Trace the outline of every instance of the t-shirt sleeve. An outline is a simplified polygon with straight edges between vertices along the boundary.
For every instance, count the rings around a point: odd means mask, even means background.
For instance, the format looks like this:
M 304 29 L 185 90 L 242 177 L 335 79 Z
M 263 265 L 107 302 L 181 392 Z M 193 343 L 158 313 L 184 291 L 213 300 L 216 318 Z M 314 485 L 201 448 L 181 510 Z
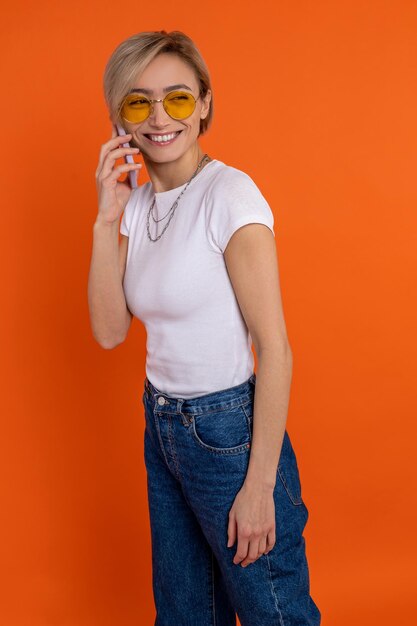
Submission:
M 245 224 L 254 223 L 260 223 L 266 225 L 275 236 L 274 227 L 274 216 L 268 203 L 251 177 L 242 171 L 233 168 L 233 172 L 229 171 L 227 176 L 222 176 L 213 189 L 212 196 L 212 204 L 209 218 L 208 233 L 210 242 L 218 252 L 224 252 L 230 239 L 234 232 Z
M 124 210 L 120 224 L 120 233 L 124 235 L 129 236 L 129 234 L 132 223 L 134 213 L 137 202 L 137 195 L 139 187 L 132 190 L 127 203 Z

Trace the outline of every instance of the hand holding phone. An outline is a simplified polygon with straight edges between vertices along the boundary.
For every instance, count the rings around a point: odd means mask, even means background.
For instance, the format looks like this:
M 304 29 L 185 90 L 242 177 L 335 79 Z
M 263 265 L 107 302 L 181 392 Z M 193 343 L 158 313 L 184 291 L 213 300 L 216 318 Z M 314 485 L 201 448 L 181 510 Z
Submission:
M 137 171 L 132 170 L 128 173 L 130 185 L 132 189 L 136 188 L 138 187 L 137 178 Z M 127 164 L 134 164 L 135 162 L 132 154 L 123 155 L 125 160 Z M 116 124 L 117 130 L 119 136 L 126 135 L 126 131 L 124 129 L 120 124 Z M 126 142 L 121 145 L 127 148 L 131 147 L 129 142 Z

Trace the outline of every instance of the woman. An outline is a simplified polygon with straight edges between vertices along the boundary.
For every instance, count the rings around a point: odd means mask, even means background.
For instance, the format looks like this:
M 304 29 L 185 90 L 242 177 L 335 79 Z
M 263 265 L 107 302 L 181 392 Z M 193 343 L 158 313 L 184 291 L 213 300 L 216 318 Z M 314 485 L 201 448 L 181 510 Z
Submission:
M 243 172 L 203 153 L 197 138 L 209 128 L 213 111 L 213 96 L 207 67 L 193 42 L 184 33 L 159 31 L 138 33 L 120 44 L 112 54 L 105 69 L 104 89 L 112 123 L 122 125 L 128 137 L 113 136 L 102 146 L 96 174 L 99 211 L 94 225 L 93 250 L 89 280 L 89 305 L 93 334 L 101 346 L 110 349 L 125 341 L 133 315 L 144 323 L 147 333 L 146 374 L 142 399 L 145 411 L 144 443 L 152 543 L 153 588 L 158 626 L 211 624 L 234 626 L 237 614 L 242 626 L 319 625 L 321 614 L 310 595 L 303 531 L 309 514 L 302 498 L 296 458 L 285 426 L 291 382 L 292 358 L 282 311 L 272 211 L 252 179 Z M 133 188 L 118 179 L 122 173 L 141 170 L 139 164 L 114 165 L 121 156 L 142 154 L 151 181 Z M 258 356 L 258 373 L 253 373 L 252 339 Z M 131 148 L 121 147 L 129 139 Z

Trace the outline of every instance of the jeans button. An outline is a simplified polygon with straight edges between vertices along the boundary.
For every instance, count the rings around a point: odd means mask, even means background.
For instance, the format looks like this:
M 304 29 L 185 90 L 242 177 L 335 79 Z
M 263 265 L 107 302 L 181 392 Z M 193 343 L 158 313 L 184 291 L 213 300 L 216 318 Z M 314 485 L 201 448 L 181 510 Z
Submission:
M 160 396 L 157 401 L 159 405 L 164 405 L 166 401 L 164 397 Z

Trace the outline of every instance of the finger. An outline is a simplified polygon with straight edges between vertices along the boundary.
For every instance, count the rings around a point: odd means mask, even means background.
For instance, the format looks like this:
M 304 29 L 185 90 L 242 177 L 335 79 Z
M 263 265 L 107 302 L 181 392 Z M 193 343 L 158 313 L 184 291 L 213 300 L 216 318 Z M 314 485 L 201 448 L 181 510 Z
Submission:
M 229 515 L 228 530 L 228 538 L 227 547 L 232 547 L 236 540 L 236 523 L 235 519 L 233 515 Z
M 138 164 L 134 163 L 135 164 L 124 164 L 120 166 L 119 166 L 113 170 L 114 176 L 109 177 L 112 179 L 115 178 L 119 178 L 121 174 L 134 170 L 139 170 L 142 166 L 142 164 Z
M 264 536 L 260 539 L 259 544 L 259 553 L 262 554 L 265 552 L 266 548 L 267 541 L 267 537 L 265 536 Z
M 274 547 L 276 540 L 275 534 L 275 530 L 271 530 L 268 534 L 267 536 L 267 540 L 266 553 L 270 551 Z
M 240 536 L 239 535 L 238 540 L 237 550 L 233 559 L 233 563 L 235 564 L 239 564 L 242 560 L 246 558 L 248 554 L 248 546 L 249 542 L 248 538 Z
M 104 162 L 106 158 L 114 149 L 119 147 L 119 145 L 122 150 L 121 144 L 130 142 L 129 141 L 132 135 L 128 134 L 124 136 L 117 135 L 113 137 L 108 141 L 103 144 L 102 145 L 100 150 L 98 166 L 98 170 L 102 169 Z
M 121 165 L 112 170 L 108 176 L 102 179 L 102 181 L 111 182 L 118 179 L 124 172 L 135 171 L 135 170 L 139 171 L 143 164 L 138 164 L 127 164 Z
M 118 148 L 120 149 L 115 149 L 109 152 L 103 162 L 101 169 L 101 173 L 104 178 L 113 170 L 114 166 L 116 160 L 126 155 L 138 155 L 138 149 L 134 148 Z
M 241 562 L 241 566 L 244 567 L 257 560 L 259 556 L 259 540 L 255 539 L 250 542 L 249 547 L 248 553 L 245 559 Z

